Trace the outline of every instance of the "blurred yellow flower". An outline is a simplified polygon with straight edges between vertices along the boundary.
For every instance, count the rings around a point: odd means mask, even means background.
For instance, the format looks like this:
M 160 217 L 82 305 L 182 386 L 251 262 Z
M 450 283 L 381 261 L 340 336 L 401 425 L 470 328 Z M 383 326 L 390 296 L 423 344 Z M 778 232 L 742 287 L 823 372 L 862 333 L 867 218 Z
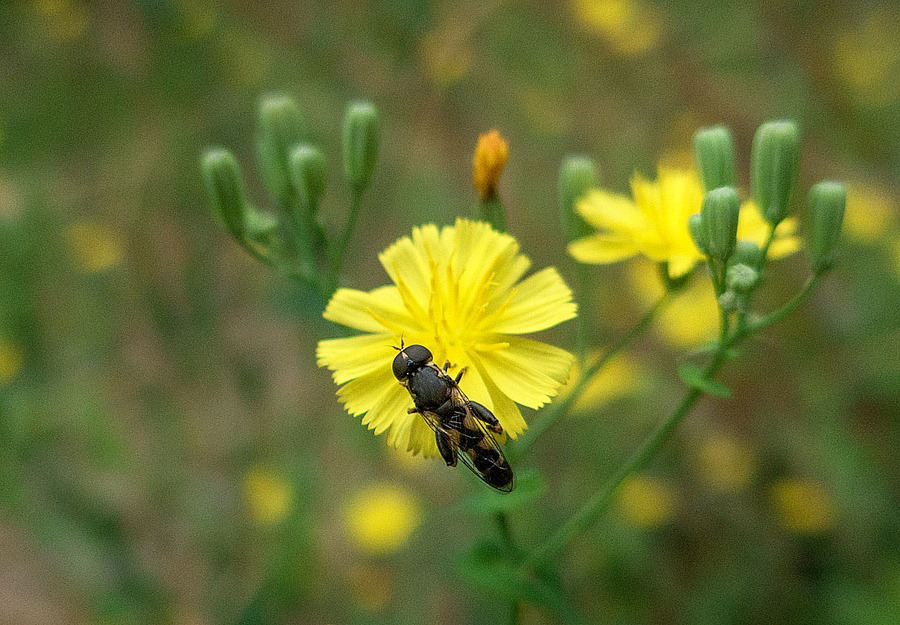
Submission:
M 85 31 L 89 22 L 89 15 L 85 5 L 77 0 L 34 0 L 35 11 L 41 16 L 49 39 L 61 42 L 71 41 L 79 38 Z
M 614 357 L 599 370 L 594 376 L 574 403 L 571 412 L 575 414 L 593 411 L 617 399 L 634 394 L 642 387 L 644 373 L 637 361 L 626 354 L 621 354 Z M 582 373 L 577 362 L 573 367 L 569 380 L 560 390 L 560 397 L 567 396 Z M 588 367 L 602 358 L 602 353 L 592 353 L 588 359 Z
M 101 223 L 93 221 L 83 221 L 74 224 L 66 231 L 65 236 L 70 251 L 79 269 L 87 274 L 102 271 L 120 262 L 125 255 L 119 234 L 111 228 Z
M 473 157 L 473 185 L 483 200 L 496 195 L 499 179 L 508 159 L 508 144 L 496 128 L 480 135 Z
M 659 313 L 654 323 L 654 328 L 663 340 L 676 349 L 684 349 L 694 347 L 717 337 L 719 326 L 719 309 L 712 284 L 706 279 L 694 279 Z M 629 265 L 627 273 L 636 297 L 643 306 L 648 308 L 661 298 L 664 292 L 664 287 L 656 265 L 648 262 L 636 262 Z
M 674 517 L 675 496 L 671 489 L 657 479 L 641 474 L 635 474 L 622 483 L 617 496 L 617 509 L 625 521 L 644 528 L 655 528 L 667 524 Z
M 406 414 L 413 401 L 394 376 L 391 367 L 395 353 L 391 345 L 422 344 L 429 349 L 440 366 L 448 359 L 456 368 L 469 367 L 461 383 L 462 391 L 494 412 L 505 432 L 515 439 L 527 426 L 516 404 L 537 408 L 550 401 L 569 374 L 573 358 L 568 352 L 540 342 L 516 336 L 546 329 L 576 316 L 572 293 L 554 268 L 545 268 L 522 280 L 530 265 L 513 236 L 494 231 L 488 224 L 459 219 L 454 226 L 441 228 L 431 225 L 413 229 L 412 237 L 402 237 L 378 257 L 394 284 L 367 292 L 351 289 L 338 289 L 325 310 L 324 318 L 368 333 L 355 337 L 320 341 L 317 351 L 318 364 L 332 369 L 340 398 L 351 415 L 365 415 L 362 422 L 377 435 L 388 431 L 388 444 L 430 456 L 438 455 L 434 434 L 421 416 Z
M 251 518 L 253 522 L 259 525 L 269 525 L 279 522 L 287 515 L 290 510 L 293 498 L 293 492 L 290 482 L 273 470 L 262 467 L 255 467 L 248 471 L 243 480 L 243 490 L 245 502 Z
M 576 210 L 583 218 L 601 232 L 569 243 L 568 251 L 577 260 L 584 263 L 603 264 L 617 262 L 638 255 L 644 255 L 658 262 L 667 262 L 670 276 L 677 277 L 688 273 L 703 257 L 691 238 L 687 224 L 688 216 L 700 212 L 703 196 L 703 189 L 695 171 L 660 167 L 657 181 L 650 181 L 637 174 L 631 179 L 632 197 L 601 190 L 592 190 L 577 205 Z M 762 245 L 768 235 L 768 226 L 753 203 L 749 201 L 742 205 L 737 238 Z M 794 235 L 797 224 L 796 219 L 790 218 L 782 222 L 776 231 L 776 239 L 769 251 L 769 258 L 779 258 L 798 250 L 799 244 Z
M 900 42 L 897 37 L 900 27 L 900 11 L 883 7 L 871 12 L 859 26 L 837 34 L 834 52 L 834 72 L 856 98 L 858 104 L 867 107 L 887 106 L 900 100 Z
M 756 463 L 752 449 L 738 439 L 730 435 L 719 433 L 713 433 L 700 444 L 697 452 L 694 457 L 698 471 L 703 480 L 716 490 L 723 492 L 737 492 L 747 487 L 753 478 Z
M 421 506 L 417 498 L 405 488 L 397 484 L 385 483 L 371 486 L 354 494 L 349 500 L 345 508 L 345 526 L 351 540 L 361 551 L 372 554 L 382 554 L 395 551 L 405 543 L 411 534 L 420 524 L 423 516 Z
M 892 230 L 897 225 L 896 201 L 884 190 L 873 185 L 867 184 L 849 183 L 847 187 L 847 203 L 843 223 L 843 231 L 847 237 L 866 243 L 872 243 L 877 241 Z
M 12 380 L 18 373 L 21 369 L 24 361 L 24 354 L 21 348 L 13 344 L 0 340 L 0 384 L 5 384 Z
M 468 31 L 454 26 L 436 29 L 428 33 L 422 38 L 420 46 L 420 55 L 427 74 L 431 79 L 433 83 L 440 87 L 449 87 L 463 78 L 470 71 L 473 61 L 473 53 L 467 41 Z
M 362 609 L 375 612 L 380 611 L 387 607 L 392 599 L 393 591 L 393 584 L 390 570 L 384 567 L 363 563 L 355 563 L 348 568 L 347 573 L 348 583 L 351 595 L 355 601 Z
M 799 479 L 781 479 L 770 486 L 770 498 L 778 521 L 787 530 L 802 534 L 820 534 L 832 528 L 836 519 L 836 512 L 830 497 L 821 485 L 811 481 Z
M 648 51 L 658 44 L 662 28 L 661 21 L 655 7 L 630 0 L 574 0 L 575 15 L 583 26 L 601 36 L 615 52 L 625 56 L 637 55 Z

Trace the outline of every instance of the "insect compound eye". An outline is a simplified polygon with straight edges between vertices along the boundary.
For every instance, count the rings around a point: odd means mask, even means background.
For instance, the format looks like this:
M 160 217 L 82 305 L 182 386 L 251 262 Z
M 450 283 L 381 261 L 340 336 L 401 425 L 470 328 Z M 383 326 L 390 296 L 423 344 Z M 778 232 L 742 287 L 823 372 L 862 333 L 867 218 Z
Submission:
M 432 353 L 425 347 L 421 345 L 410 345 L 404 349 L 407 357 L 415 366 L 423 366 L 432 361 Z
M 393 373 L 397 379 L 401 381 L 407 377 L 410 363 L 404 351 L 400 351 L 394 358 L 392 367 Z

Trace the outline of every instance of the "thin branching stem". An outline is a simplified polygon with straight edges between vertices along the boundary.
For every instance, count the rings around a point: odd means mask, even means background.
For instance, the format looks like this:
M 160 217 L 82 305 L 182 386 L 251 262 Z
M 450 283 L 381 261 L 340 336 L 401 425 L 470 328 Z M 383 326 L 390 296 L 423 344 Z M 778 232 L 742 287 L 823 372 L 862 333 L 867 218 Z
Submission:
M 339 276 L 345 255 L 359 216 L 363 194 L 363 190 L 359 189 L 354 189 L 352 196 L 350 210 L 345 228 L 340 238 L 337 242 L 332 260 L 333 273 L 335 277 Z
M 529 436 L 518 442 L 512 455 L 518 457 L 525 453 L 535 440 L 555 423 L 557 419 L 566 414 L 571 407 L 584 391 L 592 378 L 616 355 L 629 347 L 648 330 L 654 320 L 661 311 L 671 300 L 674 294 L 672 291 L 666 291 L 647 313 L 622 337 L 608 349 L 602 358 L 584 371 L 569 394 L 559 402 L 550 406 L 544 413 L 543 418 L 535 423 L 530 429 Z

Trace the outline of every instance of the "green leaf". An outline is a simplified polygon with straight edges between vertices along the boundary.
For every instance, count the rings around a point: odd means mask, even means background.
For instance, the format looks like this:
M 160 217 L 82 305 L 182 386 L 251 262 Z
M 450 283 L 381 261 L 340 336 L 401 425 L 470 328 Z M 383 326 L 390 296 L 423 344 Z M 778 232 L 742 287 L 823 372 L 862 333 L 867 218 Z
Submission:
M 510 493 L 502 493 L 486 489 L 464 500 L 460 506 L 466 511 L 478 515 L 489 516 L 501 512 L 505 513 L 528 504 L 542 495 L 547 489 L 546 482 L 536 469 L 528 469 L 516 474 L 515 481 L 515 489 Z
M 564 598 L 561 590 L 558 586 L 536 576 L 523 572 L 516 563 L 509 559 L 503 545 L 490 541 L 478 541 L 457 558 L 456 563 L 458 571 L 468 582 L 485 593 L 510 602 L 523 601 L 542 606 L 565 617 L 571 617 L 573 611 Z
M 690 387 L 705 393 L 726 399 L 732 396 L 731 390 L 723 383 L 717 380 L 705 377 L 701 369 L 693 365 L 683 365 L 678 369 L 678 373 L 682 381 Z

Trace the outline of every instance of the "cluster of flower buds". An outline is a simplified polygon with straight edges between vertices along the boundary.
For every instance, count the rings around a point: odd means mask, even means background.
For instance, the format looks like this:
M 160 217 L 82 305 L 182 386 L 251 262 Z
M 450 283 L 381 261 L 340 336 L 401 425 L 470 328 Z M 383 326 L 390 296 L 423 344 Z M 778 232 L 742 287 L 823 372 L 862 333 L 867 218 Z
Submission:
M 798 127 L 792 121 L 772 121 L 761 125 L 754 138 L 751 157 L 751 189 L 754 202 L 769 225 L 772 236 L 762 249 L 752 242 L 737 240 L 740 200 L 735 184 L 734 142 L 730 130 L 721 126 L 700 129 L 694 136 L 694 149 L 696 162 L 705 192 L 701 212 L 690 217 L 687 225 L 698 249 L 707 256 L 720 305 L 726 312 L 746 311 L 750 295 L 761 282 L 767 252 L 776 228 L 789 215 L 791 198 L 798 172 L 800 145 Z M 833 266 L 847 196 L 841 183 L 825 181 L 813 186 L 809 194 L 811 221 L 808 237 L 808 252 L 814 274 L 819 275 Z
M 359 209 L 359 200 L 369 183 L 377 158 L 379 142 L 379 119 L 375 106 L 368 102 L 351 103 L 346 110 L 343 127 L 343 159 L 344 171 L 354 199 L 344 236 L 328 238 L 318 218 L 318 210 L 326 188 L 327 164 L 322 150 L 310 142 L 306 123 L 298 103 L 289 96 L 279 94 L 263 97 L 258 109 L 256 148 L 256 161 L 261 179 L 277 203 L 274 211 L 259 210 L 249 201 L 238 161 L 229 150 L 219 147 L 208 148 L 202 157 L 201 169 L 208 197 L 215 215 L 231 235 L 253 255 L 264 262 L 325 291 L 334 287 L 340 262 Z M 331 277 L 323 282 L 322 275 Z

